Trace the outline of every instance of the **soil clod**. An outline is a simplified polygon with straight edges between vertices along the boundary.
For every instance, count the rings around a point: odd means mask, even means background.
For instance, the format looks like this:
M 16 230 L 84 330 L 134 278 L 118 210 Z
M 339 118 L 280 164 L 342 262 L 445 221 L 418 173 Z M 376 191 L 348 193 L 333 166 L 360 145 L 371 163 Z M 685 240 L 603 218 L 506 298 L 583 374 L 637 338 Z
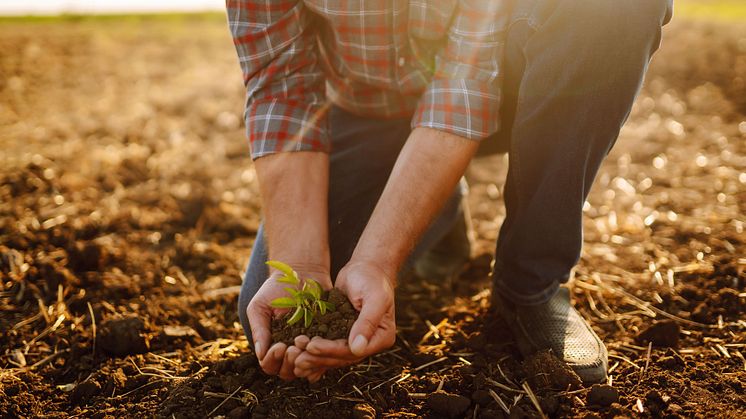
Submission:
M 459 417 L 469 408 L 471 401 L 466 397 L 457 394 L 453 394 L 443 391 L 437 391 L 428 395 L 426 400 L 427 404 L 435 413 L 451 418 Z
M 548 350 L 542 350 L 525 360 L 524 365 L 530 386 L 537 390 L 542 390 L 549 389 L 561 391 L 572 389 L 577 389 L 582 387 L 582 382 L 575 372 Z
M 655 323 L 637 335 L 637 341 L 641 343 L 651 343 L 657 347 L 666 347 L 677 348 L 679 340 L 680 328 L 678 323 L 672 320 L 664 320 Z
M 612 386 L 604 384 L 594 384 L 591 388 L 587 396 L 587 404 L 603 407 L 608 407 L 619 400 L 619 393 L 617 389 Z
M 99 340 L 102 349 L 114 356 L 122 356 L 147 352 L 149 348 L 149 338 L 146 333 L 145 324 L 141 318 L 134 317 L 128 317 L 111 319 L 103 323 Z

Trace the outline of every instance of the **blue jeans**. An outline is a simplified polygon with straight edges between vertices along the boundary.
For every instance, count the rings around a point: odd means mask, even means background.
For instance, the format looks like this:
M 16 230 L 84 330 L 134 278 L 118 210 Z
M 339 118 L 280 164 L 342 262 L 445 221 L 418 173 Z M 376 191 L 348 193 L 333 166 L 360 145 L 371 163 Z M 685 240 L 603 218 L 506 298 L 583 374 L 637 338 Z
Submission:
M 498 238 L 493 276 L 495 290 L 507 299 L 519 304 L 539 304 L 551 298 L 568 278 L 571 270 L 579 259 L 582 243 L 582 208 L 600 165 L 614 144 L 642 83 L 650 58 L 660 44 L 661 27 L 671 19 L 673 0 L 517 0 L 507 34 L 501 130 L 493 140 L 507 147 L 509 155 L 509 168 L 505 189 L 506 216 Z
M 506 35 L 501 131 L 483 142 L 480 152 L 508 151 L 510 164 L 505 191 L 506 216 L 497 243 L 493 289 L 518 304 L 538 304 L 552 298 L 578 261 L 582 243 L 582 207 L 601 163 L 612 147 L 638 93 L 650 58 L 659 45 L 662 25 L 671 18 L 672 0 L 516 0 Z M 329 227 L 332 279 L 348 261 L 387 180 L 398 154 L 410 132 L 409 118 L 386 120 L 356 116 L 333 106 L 328 119 L 332 145 L 330 160 Z M 246 314 L 246 306 L 267 277 L 265 238 L 260 227 L 245 276 L 238 304 L 239 318 L 248 337 L 250 332 Z M 437 243 L 456 222 L 463 189 L 459 187 L 419 243 L 410 260 Z

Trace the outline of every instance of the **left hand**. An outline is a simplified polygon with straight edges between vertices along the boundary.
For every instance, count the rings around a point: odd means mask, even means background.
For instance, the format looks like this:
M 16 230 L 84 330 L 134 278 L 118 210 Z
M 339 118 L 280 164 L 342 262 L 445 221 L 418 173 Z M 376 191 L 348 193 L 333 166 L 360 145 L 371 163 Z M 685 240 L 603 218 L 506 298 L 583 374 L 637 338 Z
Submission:
M 394 344 L 396 336 L 394 301 L 394 279 L 373 263 L 365 262 L 351 262 L 341 270 L 334 286 L 348 297 L 354 308 L 360 312 L 359 317 L 353 325 L 348 339 L 328 340 L 315 336 L 307 345 L 304 352 L 298 354 L 295 360 L 294 376 L 305 377 L 312 382 L 317 381 L 327 370 L 341 367 L 356 363 L 367 357 L 383 351 Z
M 297 336 L 292 346 L 279 342 L 272 344 L 271 329 L 271 318 L 284 315 L 288 310 L 275 308 L 271 304 L 272 300 L 287 295 L 285 288 L 289 285 L 276 281 L 282 273 L 275 271 L 263 284 L 247 306 L 247 314 L 254 341 L 254 349 L 262 369 L 266 374 L 279 376 L 285 380 L 291 380 L 297 377 L 293 373 L 296 358 L 304 350 L 309 339 L 305 335 Z M 327 267 L 295 263 L 301 278 L 314 278 L 324 290 L 329 290 L 332 286 Z

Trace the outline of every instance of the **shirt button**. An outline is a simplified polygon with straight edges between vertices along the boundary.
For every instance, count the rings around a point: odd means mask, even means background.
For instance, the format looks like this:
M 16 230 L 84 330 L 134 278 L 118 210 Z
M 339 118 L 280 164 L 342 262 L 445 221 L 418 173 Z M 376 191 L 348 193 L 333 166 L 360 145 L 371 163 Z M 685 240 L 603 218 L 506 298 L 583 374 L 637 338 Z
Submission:
M 398 61 L 398 66 L 400 67 L 404 67 L 405 63 L 406 62 L 404 57 L 400 57 Z

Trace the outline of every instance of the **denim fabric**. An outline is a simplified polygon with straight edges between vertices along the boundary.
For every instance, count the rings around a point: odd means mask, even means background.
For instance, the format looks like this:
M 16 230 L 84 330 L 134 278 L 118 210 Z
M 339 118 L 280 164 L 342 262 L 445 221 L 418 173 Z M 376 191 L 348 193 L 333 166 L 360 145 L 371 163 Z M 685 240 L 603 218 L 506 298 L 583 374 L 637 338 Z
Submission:
M 559 284 L 567 281 L 572 268 L 578 261 L 582 243 L 582 207 L 601 163 L 613 145 L 639 91 L 650 58 L 659 45 L 662 25 L 671 20 L 672 0 L 521 0 L 516 2 L 507 35 L 502 129 L 497 138 L 485 140 L 508 145 L 509 169 L 505 191 L 506 216 L 499 234 L 493 280 L 495 290 L 511 301 L 520 304 L 537 304 L 547 301 L 557 292 Z
M 332 149 L 330 157 L 329 212 L 329 233 L 332 281 L 348 261 L 365 227 L 382 192 L 400 151 L 409 135 L 411 118 L 393 119 L 381 119 L 360 117 L 337 107 L 331 107 L 328 120 Z M 239 318 L 246 334 L 250 336 L 246 307 L 268 276 L 268 270 L 265 264 L 268 258 L 263 230 L 260 226 L 244 278 L 238 304 Z M 456 189 L 440 213 L 420 240 L 409 259 L 408 266 L 420 254 L 433 246 L 450 231 L 460 214 L 459 206 L 466 184 L 462 182 Z

